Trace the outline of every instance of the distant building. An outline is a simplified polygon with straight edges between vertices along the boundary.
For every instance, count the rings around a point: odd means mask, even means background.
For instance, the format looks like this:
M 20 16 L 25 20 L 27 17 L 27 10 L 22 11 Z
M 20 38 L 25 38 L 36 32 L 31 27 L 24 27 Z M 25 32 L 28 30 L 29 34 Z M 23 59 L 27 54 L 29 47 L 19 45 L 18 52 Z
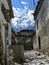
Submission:
M 35 34 L 35 30 L 22 30 L 22 31 L 16 33 L 14 33 L 14 31 L 11 32 L 15 35 L 11 35 L 15 37 L 15 39 L 12 37 L 12 43 L 14 45 L 14 44 L 17 44 L 17 45 L 23 45 L 25 50 L 30 50 L 30 49 L 33 49 L 33 38 Z M 34 39 L 35 40 L 35 39 Z M 15 41 L 14 41 L 15 40 Z M 15 42 L 15 43 L 14 43 Z
M 49 0 L 41 0 L 39 1 L 34 14 L 35 21 L 36 29 L 36 45 L 38 49 L 45 49 L 49 47 Z M 45 50 L 45 52 L 46 52 L 46 51 Z
M 1 46 L 0 47 L 4 46 L 3 47 L 4 51 L 3 49 L 2 52 L 3 50 L 5 55 L 5 49 L 7 46 L 5 45 L 11 44 L 11 27 L 10 23 L 13 16 L 13 13 L 11 4 L 11 0 L 0 0 L 0 28 L 1 26 L 0 31 L 0 39 L 1 37 L 0 41 L 1 40 L 0 44 Z M 5 48 L 5 46 L 6 46 L 6 47 Z M 1 57 L 1 56 L 0 55 L 0 57 Z M 5 62 L 5 59 L 4 60 Z M 1 65 L 2 65 L 2 64 L 1 63 Z

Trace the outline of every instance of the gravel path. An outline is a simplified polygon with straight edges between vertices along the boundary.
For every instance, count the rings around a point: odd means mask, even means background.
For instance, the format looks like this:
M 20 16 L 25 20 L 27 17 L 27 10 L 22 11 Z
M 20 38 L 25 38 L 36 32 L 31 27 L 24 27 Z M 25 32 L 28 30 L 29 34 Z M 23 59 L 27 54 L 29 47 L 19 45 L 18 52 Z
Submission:
M 26 62 L 27 63 L 22 64 L 25 65 L 49 65 L 49 57 L 45 55 L 42 53 L 32 50 L 33 51 L 25 51 L 24 54 Z

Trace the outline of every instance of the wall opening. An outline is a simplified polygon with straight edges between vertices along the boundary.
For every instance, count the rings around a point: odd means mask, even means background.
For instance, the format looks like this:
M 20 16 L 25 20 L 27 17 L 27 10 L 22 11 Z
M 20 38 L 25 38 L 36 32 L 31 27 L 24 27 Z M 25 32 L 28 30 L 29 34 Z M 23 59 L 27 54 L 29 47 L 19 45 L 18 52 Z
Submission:
M 41 40 L 39 35 L 38 39 L 39 49 L 41 49 Z

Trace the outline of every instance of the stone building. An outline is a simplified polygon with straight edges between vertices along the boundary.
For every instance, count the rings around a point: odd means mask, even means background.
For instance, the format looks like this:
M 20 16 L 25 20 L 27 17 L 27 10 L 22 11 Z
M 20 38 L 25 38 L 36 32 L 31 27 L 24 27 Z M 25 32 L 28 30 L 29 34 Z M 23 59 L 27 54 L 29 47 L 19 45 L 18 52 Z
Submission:
M 33 50 L 36 50 L 37 49 L 36 44 L 36 30 L 35 32 L 32 39 L 33 41 Z
M 16 33 L 13 31 L 12 30 L 13 34 L 14 32 L 15 40 L 13 36 L 12 38 L 13 40 L 12 41 L 12 45 L 14 43 L 18 45 L 23 45 L 25 50 L 29 50 L 33 49 L 33 45 L 35 42 L 33 44 L 33 38 L 35 34 L 35 30 L 23 30 L 21 31 Z M 35 40 L 35 39 L 34 38 L 34 40 Z
M 34 16 L 36 28 L 36 45 L 38 49 L 42 49 L 43 51 L 43 48 L 46 54 L 46 50 L 48 53 L 49 49 L 48 51 L 49 45 L 49 0 L 39 0 L 38 4 L 35 11 Z
M 0 51 L 2 51 L 4 54 L 6 56 L 5 54 L 6 54 L 7 51 L 8 51 L 7 49 L 9 44 L 11 44 L 11 26 L 10 26 L 11 19 L 13 18 L 13 11 L 12 11 L 11 0 L 0 0 L 0 40 L 1 42 L 0 42 L 0 48 L 3 46 L 2 50 L 0 49 Z M 0 63 L 1 65 L 6 64 L 3 62 L 0 57 L 1 62 Z M 5 58 L 4 58 L 4 61 L 5 61 Z M 0 56 L 1 57 L 3 58 L 2 56 Z M 0 55 L 2 55 L 2 53 Z M 2 63 L 2 64 L 1 63 Z

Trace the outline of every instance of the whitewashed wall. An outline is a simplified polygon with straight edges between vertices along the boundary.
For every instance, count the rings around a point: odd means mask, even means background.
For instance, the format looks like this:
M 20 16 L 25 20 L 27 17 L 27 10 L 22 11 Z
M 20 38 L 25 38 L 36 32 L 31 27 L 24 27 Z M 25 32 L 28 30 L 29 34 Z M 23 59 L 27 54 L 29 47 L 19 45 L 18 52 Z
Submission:
M 1 3 L 3 3 L 6 9 L 10 9 L 9 8 L 7 0 L 0 0 Z
M 7 22 L 6 21 L 2 13 L 1 9 L 1 5 L 2 1 L 3 3 L 8 10 L 9 8 L 7 1 L 8 0 L 1 0 L 0 3 L 0 21 L 2 29 L 1 30 L 2 37 L 4 48 L 5 51 L 5 25 L 3 25 Z M 11 26 L 9 22 L 8 25 L 8 29 L 9 27 L 8 32 L 8 36 L 9 44 L 11 44 Z
M 41 43 L 45 44 L 43 43 L 45 42 L 46 44 L 46 40 L 44 41 L 43 39 L 47 39 L 47 33 L 45 32 L 49 32 L 46 30 L 49 29 L 47 25 L 48 24 L 49 14 L 49 0 L 44 0 L 43 4 L 38 14 L 36 21 L 36 23 L 38 19 L 38 30 L 37 27 L 37 23 L 36 26 L 36 37 L 37 47 L 38 49 L 38 36 L 42 37 L 41 38 Z M 46 35 L 46 38 L 45 37 Z M 43 42 L 42 43 L 42 41 L 43 41 Z

